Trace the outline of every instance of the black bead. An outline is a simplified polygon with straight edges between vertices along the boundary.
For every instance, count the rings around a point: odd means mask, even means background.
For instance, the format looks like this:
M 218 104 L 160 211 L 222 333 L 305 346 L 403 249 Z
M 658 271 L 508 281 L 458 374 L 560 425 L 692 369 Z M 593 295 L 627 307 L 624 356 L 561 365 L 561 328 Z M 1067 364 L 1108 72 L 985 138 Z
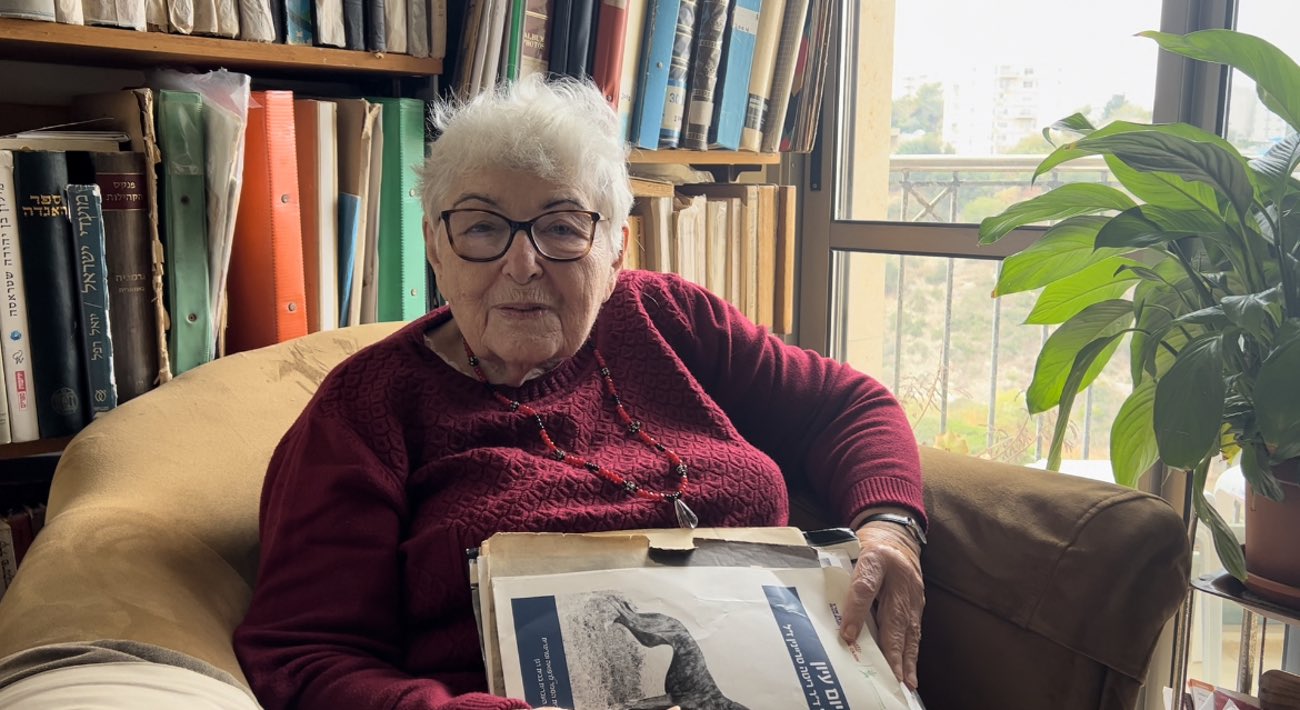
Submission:
M 629 435 L 634 435 L 641 431 L 642 424 L 639 420 L 635 420 L 627 427 Z
M 539 430 L 545 431 L 545 426 L 544 422 L 539 414 L 533 416 L 539 429 Z
M 688 472 L 687 467 L 683 462 L 674 467 L 674 471 L 679 477 L 683 478 L 687 478 Z
M 606 367 L 602 367 L 598 370 L 603 377 L 610 377 L 610 370 Z
M 475 356 L 470 356 L 468 360 L 470 367 L 477 367 L 479 364 L 479 359 Z
M 521 403 L 515 400 L 512 400 L 509 405 L 511 413 L 516 411 L 521 407 Z
M 660 443 L 654 442 L 654 447 L 656 451 L 661 453 L 666 451 L 666 447 Z
M 584 467 L 589 471 L 595 473 L 599 473 L 600 469 L 600 465 L 589 461 L 584 464 Z
M 639 488 L 638 484 L 631 481 L 624 481 L 624 489 L 630 493 L 635 493 Z
M 558 461 L 564 461 L 568 457 L 568 453 L 562 449 L 557 448 L 552 454 L 553 458 Z

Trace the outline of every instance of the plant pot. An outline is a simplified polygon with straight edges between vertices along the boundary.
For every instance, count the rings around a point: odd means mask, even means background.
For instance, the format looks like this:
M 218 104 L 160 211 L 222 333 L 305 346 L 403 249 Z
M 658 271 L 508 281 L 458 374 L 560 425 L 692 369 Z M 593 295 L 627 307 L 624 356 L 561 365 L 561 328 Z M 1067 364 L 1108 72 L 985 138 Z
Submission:
M 1300 536 L 1300 462 L 1292 460 L 1273 469 L 1284 491 L 1284 500 L 1277 503 L 1259 494 L 1248 485 L 1245 518 L 1245 559 L 1247 571 L 1246 587 L 1258 596 L 1291 608 L 1300 608 L 1300 554 L 1295 545 Z

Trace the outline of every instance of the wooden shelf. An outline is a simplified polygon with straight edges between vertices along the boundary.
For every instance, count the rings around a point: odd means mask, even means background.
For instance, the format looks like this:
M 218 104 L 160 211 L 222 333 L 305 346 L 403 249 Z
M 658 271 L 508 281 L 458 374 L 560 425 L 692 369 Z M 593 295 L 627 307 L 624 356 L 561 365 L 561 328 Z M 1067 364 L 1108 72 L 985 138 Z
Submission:
M 662 150 L 650 151 L 637 149 L 630 152 L 629 162 L 633 164 L 679 164 L 702 165 L 771 165 L 780 164 L 782 157 L 782 153 L 758 153 L 743 151 L 712 150 L 708 151 L 680 150 Z
M 60 438 L 42 439 L 28 442 L 0 445 L 0 460 L 23 458 L 36 455 L 62 452 L 73 437 L 62 437 Z
M 360 73 L 401 76 L 428 76 L 441 74 L 442 59 L 421 59 L 399 54 L 375 53 L 330 48 L 251 42 L 218 38 L 135 31 L 117 28 L 84 26 L 6 18 L 0 18 L 0 58 L 82 64 L 105 62 L 124 67 L 151 67 L 161 65 L 177 65 L 259 71 L 274 70 L 301 72 Z

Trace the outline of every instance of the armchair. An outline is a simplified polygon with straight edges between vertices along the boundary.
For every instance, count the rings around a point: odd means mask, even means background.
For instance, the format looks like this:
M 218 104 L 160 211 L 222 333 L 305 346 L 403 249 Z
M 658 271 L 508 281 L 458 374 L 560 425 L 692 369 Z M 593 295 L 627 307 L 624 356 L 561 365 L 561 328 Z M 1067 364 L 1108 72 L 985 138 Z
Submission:
M 197 369 L 97 420 L 70 443 L 55 473 L 46 522 L 0 606 L 0 658 L 18 666 L 50 644 L 117 640 L 159 649 L 247 691 L 247 685 L 231 646 L 231 634 L 246 609 L 258 565 L 258 502 L 269 453 L 332 367 L 355 351 L 395 330 L 391 323 L 321 333 L 266 349 L 233 355 Z M 1114 486 L 926 449 L 923 453 L 931 543 L 922 557 L 928 588 L 920 666 L 921 693 L 930 710 L 1005 708 L 1065 710 L 1133 707 L 1157 636 L 1184 596 L 1190 557 L 1182 525 L 1173 510 L 1160 499 Z M 815 509 L 797 501 L 794 524 L 813 524 Z

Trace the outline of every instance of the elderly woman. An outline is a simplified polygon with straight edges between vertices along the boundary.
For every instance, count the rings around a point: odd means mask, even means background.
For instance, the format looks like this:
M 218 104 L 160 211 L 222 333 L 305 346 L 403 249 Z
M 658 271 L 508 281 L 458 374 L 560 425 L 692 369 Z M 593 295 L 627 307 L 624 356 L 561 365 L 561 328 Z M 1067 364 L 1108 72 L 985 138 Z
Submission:
M 788 523 L 787 482 L 807 482 L 841 524 L 856 526 L 863 547 L 841 634 L 855 640 L 868 614 L 875 613 L 883 649 L 898 676 L 914 687 L 922 594 L 919 558 L 923 512 L 917 447 L 901 408 L 882 385 L 842 364 L 780 342 L 710 293 L 672 275 L 620 270 L 632 199 L 616 117 L 594 86 L 527 80 L 459 106 L 440 105 L 434 118 L 441 132 L 422 171 L 427 255 L 448 304 L 351 357 L 332 372 L 281 442 L 269 465 L 262 499 L 260 576 L 246 618 L 234 637 L 239 659 L 259 699 L 269 709 L 526 709 L 525 702 L 487 695 L 463 553 L 499 531 L 592 531 L 679 526 L 779 526 Z

